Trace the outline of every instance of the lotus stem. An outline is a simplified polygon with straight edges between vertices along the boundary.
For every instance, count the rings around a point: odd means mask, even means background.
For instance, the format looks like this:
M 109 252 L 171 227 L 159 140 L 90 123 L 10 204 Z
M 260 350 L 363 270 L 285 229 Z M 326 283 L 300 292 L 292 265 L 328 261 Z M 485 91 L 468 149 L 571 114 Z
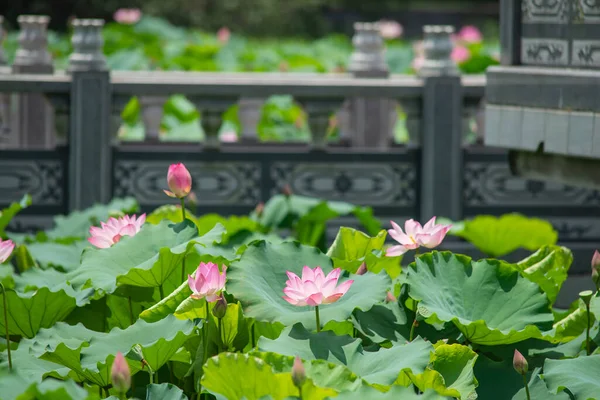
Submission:
M 224 347 L 223 334 L 222 318 L 218 318 L 218 323 L 219 341 L 220 341 L 219 348 L 219 353 L 225 350 Z M 221 346 L 222 344 L 223 346 Z
M 524 384 L 526 393 L 526 396 L 527 400 L 531 400 L 530 394 L 528 386 L 527 377 L 526 379 L 526 374 L 522 374 Z
M 132 302 L 131 296 L 128 296 L 129 311 L 130 319 L 130 324 L 133 325 L 134 323 L 133 311 Z
M 589 356 L 591 354 L 590 343 L 590 332 L 591 326 L 590 309 L 589 302 L 586 302 L 587 325 L 586 328 L 586 354 Z
M 317 332 L 320 332 L 321 330 L 320 321 L 319 308 L 317 305 L 315 308 L 316 324 L 317 328 Z
M 182 197 L 180 200 L 181 204 L 182 218 L 184 222 L 186 219 L 185 202 L 185 198 Z
M 415 304 L 415 316 L 413 322 L 411 326 L 409 337 L 409 342 L 412 342 L 414 338 L 415 329 L 418 325 L 417 316 L 418 318 L 418 301 L 416 301 Z
M 3 297 L 4 317 L 5 332 L 7 345 L 7 350 L 8 358 L 9 370 L 12 371 L 12 362 L 10 342 L 8 319 L 7 308 L 8 310 L 8 301 L 6 291 L 4 286 L 0 281 L 0 286 L 2 290 Z
M 164 291 L 162 283 L 159 287 L 159 289 L 160 299 L 163 300 L 164 298 Z
M 256 329 L 255 324 L 256 326 L 256 320 L 252 325 L 250 335 L 251 333 L 251 336 L 252 348 L 256 347 L 256 333 L 255 335 L 256 330 L 254 329 Z
M 299 399 L 301 400 L 303 399 L 302 388 L 303 387 L 298 387 L 299 395 Z

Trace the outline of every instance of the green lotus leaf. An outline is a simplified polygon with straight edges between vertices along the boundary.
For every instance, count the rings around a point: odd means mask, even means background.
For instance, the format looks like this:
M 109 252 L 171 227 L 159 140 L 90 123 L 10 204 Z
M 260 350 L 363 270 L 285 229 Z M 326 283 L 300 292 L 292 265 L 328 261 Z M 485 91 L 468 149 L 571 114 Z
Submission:
M 25 194 L 19 202 L 14 202 L 9 205 L 9 207 L 5 208 L 0 211 L 0 236 L 5 237 L 5 230 L 16 214 L 23 210 L 31 205 L 32 199 L 29 194 Z
M 177 308 L 193 293 L 189 287 L 188 282 L 183 282 L 180 286 L 159 302 L 153 306 L 143 311 L 139 316 L 142 319 L 148 322 L 156 322 L 175 312 Z
M 600 320 L 600 292 L 595 294 L 592 298 L 590 302 L 590 312 L 595 316 L 596 320 Z M 583 302 L 582 301 L 578 301 L 579 307 L 577 308 L 582 308 L 581 306 Z
M 443 395 L 465 400 L 470 400 L 478 398 L 475 389 L 478 384 L 473 372 L 473 368 L 478 356 L 475 352 L 468 347 L 457 344 L 440 344 L 435 346 L 435 350 L 431 355 L 430 363 L 425 371 L 418 375 L 408 372 L 411 377 L 412 382 L 422 391 L 429 389 L 433 389 L 437 392 Z
M 147 386 L 146 400 L 188 400 L 188 398 L 181 389 L 176 386 L 169 383 L 163 383 L 161 384 L 151 384 Z
M 567 388 L 576 399 L 587 400 L 592 400 L 600 398 L 600 381 L 597 376 L 600 376 L 600 354 L 571 359 L 555 360 L 548 359 L 544 364 L 544 379 L 548 387 L 554 393 L 562 392 Z
M 139 205 L 135 199 L 130 197 L 119 199 L 113 199 L 108 205 L 101 205 L 99 204 L 82 211 L 74 211 L 66 216 L 59 215 L 54 218 L 55 228 L 45 232 L 49 239 L 76 238 L 83 238 L 89 236 L 89 229 L 92 225 L 96 225 L 107 220 L 111 214 L 116 213 L 132 214 L 139 210 Z
M 525 277 L 538 284 L 547 295 L 552 305 L 555 301 L 557 296 L 564 282 L 567 278 L 569 269 L 573 260 L 572 254 L 570 250 L 564 247 L 558 246 L 544 246 L 530 256 L 517 263 L 516 266 L 522 273 Z
M 568 311 L 570 312 L 560 315 L 558 320 L 553 324 L 554 338 L 563 342 L 571 341 L 582 334 L 587 329 L 588 317 L 585 304 L 582 300 L 578 299 L 574 303 L 574 307 Z M 593 311 L 592 313 L 590 324 L 596 321 Z
M 355 391 L 366 383 L 355 374 L 346 366 L 333 363 L 322 360 L 304 360 L 303 364 L 307 378 L 311 379 L 316 386 L 333 389 L 340 392 L 351 391 Z M 274 372 L 291 372 L 295 357 L 269 352 L 252 351 L 249 355 L 258 357 L 273 367 Z
M 217 214 L 206 214 L 199 217 L 197 223 L 200 234 L 207 232 L 212 229 L 215 225 L 220 224 L 224 226 L 226 233 L 223 239 L 223 243 L 227 243 L 231 237 L 242 231 L 255 232 L 259 230 L 260 226 L 256 221 L 247 216 L 236 216 L 224 217 Z
M 222 353 L 217 356 L 210 358 L 204 366 L 204 374 L 201 381 L 202 387 L 216 396 L 218 400 L 238 399 L 257 400 L 267 396 L 274 400 L 282 400 L 292 396 L 299 396 L 298 388 L 294 386 L 290 372 L 275 373 L 272 367 L 260 358 L 238 353 Z M 315 386 L 311 379 L 307 379 L 302 388 L 302 395 L 306 398 L 319 400 L 338 395 L 336 390 Z
M 191 221 L 187 220 L 181 224 L 175 225 L 168 221 L 164 221 L 157 225 L 145 224 L 137 235 L 130 237 L 126 236 L 110 248 L 102 249 L 88 249 L 83 253 L 81 266 L 69 274 L 70 279 L 74 286 L 81 286 L 91 282 L 93 287 L 107 293 L 113 293 L 117 287 L 124 284 L 143 287 L 159 287 L 166 281 L 173 271 L 180 270 L 185 254 L 197 243 L 206 243 L 211 244 L 222 235 L 223 229 L 219 226 L 203 237 L 198 237 L 196 227 Z
M 332 258 L 334 266 L 355 273 L 364 261 L 369 271 L 377 274 L 384 269 L 392 279 L 397 278 L 401 271 L 400 262 L 402 257 L 386 257 L 383 250 L 387 233 L 385 230 L 381 230 L 375 237 L 371 237 L 364 233 L 352 228 L 345 227 L 341 227 L 333 243 L 328 250 L 327 255 Z
M 369 311 L 355 310 L 352 316 L 352 322 L 357 330 L 375 343 L 381 343 L 387 341 L 396 341 L 400 342 L 407 341 L 410 335 L 412 320 L 407 317 L 406 311 L 402 308 L 398 302 L 391 302 L 393 303 L 376 304 Z
M 526 400 L 523 378 L 515 372 L 512 363 L 512 354 L 503 361 L 494 361 L 484 355 L 480 355 L 476 361 L 474 368 L 475 375 L 479 383 L 477 390 L 478 398 L 483 399 L 499 399 Z M 529 385 L 532 397 L 531 400 L 568 400 L 569 396 L 564 393 L 552 394 L 541 379 L 539 375 L 539 367 L 532 371 L 529 381 Z
M 66 282 L 68 279 L 67 274 L 51 268 L 44 270 L 37 268 L 27 270 L 19 275 L 14 276 L 15 291 L 25 293 L 31 292 L 37 289 L 46 288 L 53 292 L 57 292 L 63 289 L 67 295 L 76 299 L 76 303 L 78 307 L 82 307 L 89 303 L 93 298 L 94 294 L 94 290 L 90 288 L 82 288 L 76 290 Z
M 45 400 L 86 400 L 89 396 L 88 392 L 71 380 L 66 381 L 51 379 L 47 379 L 41 382 L 32 382 L 16 373 L 13 373 L 0 377 L 0 392 L 3 400 L 24 400 L 28 399 Z
M 158 224 L 163 221 L 166 220 L 177 224 L 183 222 L 183 218 L 180 205 L 167 204 L 157 208 L 149 214 L 148 214 L 146 218 L 146 222 L 152 224 Z M 197 225 L 197 219 L 186 207 L 186 219 L 189 219 Z
M 72 271 L 79 267 L 83 250 L 91 246 L 87 240 L 76 241 L 70 244 L 64 244 L 52 242 L 37 242 L 25 245 L 32 257 L 43 268 L 56 268 L 68 272 Z
M 399 400 L 450 400 L 453 398 L 451 397 L 442 396 L 433 390 L 428 390 L 421 394 L 416 394 L 414 387 L 405 387 L 396 385 L 392 386 L 390 390 L 386 392 L 382 392 L 372 387 L 366 385 L 353 392 L 344 392 L 334 398 L 337 400 Z
M 67 317 L 72 310 L 76 307 L 76 299 L 68 294 L 66 290 L 71 288 L 60 289 L 53 291 L 45 286 L 36 290 L 27 293 L 17 292 L 11 289 L 6 289 L 5 293 L 8 306 L 6 310 L 8 319 L 9 333 L 12 335 L 17 335 L 29 338 L 34 337 L 41 328 L 48 328 Z M 0 330 L 5 333 L 5 323 L 4 318 L 0 318 Z M 5 312 L 4 302 L 0 300 L 0 316 Z
M 119 351 L 125 354 L 131 353 L 133 348 L 138 346 L 146 363 L 155 371 L 167 362 L 187 340 L 196 326 L 193 322 L 185 320 L 179 320 L 172 315 L 160 321 L 151 324 L 139 319 L 135 324 L 124 330 L 117 328 L 108 333 L 89 331 L 80 324 L 74 327 L 64 324 L 52 328 L 41 336 L 35 338 L 36 348 L 41 349 L 32 355 L 40 354 L 38 358 L 68 367 L 73 371 L 68 375 L 77 380 L 86 380 L 103 387 L 110 383 L 110 368 L 114 359 L 114 355 Z M 142 369 L 141 360 L 129 357 L 127 359 L 133 374 Z M 57 337 L 69 337 L 69 333 L 73 333 L 73 339 L 68 339 L 58 342 Z
M 298 356 L 306 360 L 320 359 L 341 365 L 345 365 L 353 372 L 369 383 L 383 385 L 391 385 L 397 380 L 402 371 L 412 371 L 415 375 L 423 372 L 429 361 L 430 356 L 429 352 L 433 350 L 431 344 L 419 338 L 410 343 L 399 345 L 395 345 L 388 349 L 381 349 L 376 352 L 368 352 L 364 351 L 360 341 L 349 336 L 338 336 L 329 331 L 314 333 L 308 332 L 300 323 L 285 329 L 277 339 L 273 340 L 260 338 L 258 344 L 258 350 L 277 353 L 289 356 Z
M 535 218 L 529 218 L 519 214 L 506 214 L 499 217 L 488 215 L 480 215 L 474 218 L 464 221 L 463 229 L 454 233 L 470 242 L 485 254 L 491 257 L 500 257 L 508 254 L 520 248 L 524 248 L 531 251 L 537 251 L 541 246 L 556 245 L 558 234 L 549 222 Z
M 416 263 L 411 264 L 407 279 L 410 297 L 418 301 L 418 312 L 428 323 L 453 322 L 470 342 L 485 345 L 494 345 L 514 343 L 530 338 L 543 338 L 542 332 L 551 330 L 553 318 L 549 310 L 549 304 L 547 296 L 541 292 L 539 286 L 523 277 L 516 268 L 502 261 L 489 259 L 474 261 L 468 257 L 447 252 L 434 251 L 418 257 Z
M 227 291 L 241 301 L 244 306 L 245 315 L 263 321 L 280 322 L 288 326 L 300 321 L 305 327 L 316 329 L 314 308 L 308 307 L 293 306 L 283 299 L 283 290 L 287 279 L 286 270 L 301 275 L 302 268 L 306 265 L 312 268 L 320 266 L 326 275 L 332 268 L 332 260 L 317 249 L 305 246 L 295 242 L 287 242 L 276 244 L 261 241 L 251 243 L 243 254 L 240 260 L 232 263 L 228 271 Z M 337 302 L 320 307 L 321 320 L 324 324 L 331 320 L 342 321 L 346 320 L 356 308 L 366 310 L 385 298 L 387 289 L 391 285 L 391 281 L 387 275 L 383 273 L 378 275 L 372 274 L 353 276 L 354 282 L 347 293 L 340 298 Z

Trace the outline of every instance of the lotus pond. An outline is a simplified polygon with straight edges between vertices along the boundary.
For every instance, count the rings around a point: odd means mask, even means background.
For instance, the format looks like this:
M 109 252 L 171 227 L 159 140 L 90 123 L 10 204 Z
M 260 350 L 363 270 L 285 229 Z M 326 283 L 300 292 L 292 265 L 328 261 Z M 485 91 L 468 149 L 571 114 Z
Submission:
M 143 215 L 135 198 L 115 199 L 110 203 L 56 218 L 54 228 L 34 234 L 19 234 L 6 231 L 11 219 L 31 202 L 28 195 L 1 212 L 0 279 L 2 285 L 0 398 L 62 400 L 147 398 L 153 400 L 210 399 L 424 399 L 600 399 L 600 302 L 597 292 L 585 292 L 566 310 L 553 306 L 573 260 L 570 250 L 556 245 L 557 233 L 548 222 L 511 213 L 502 217 L 482 216 L 464 221 L 433 220 L 422 226 L 415 221 L 383 228 L 370 208 L 294 195 L 288 191 L 258 206 L 251 214 L 238 216 L 198 215 L 193 202 L 184 206 L 169 204 Z M 475 260 L 463 255 L 433 249 L 453 235 L 470 242 L 490 258 Z M 192 183 L 169 171 L 169 195 L 185 200 Z M 355 227 L 341 227 L 332 242 L 327 241 L 326 228 L 341 216 L 355 218 Z M 532 255 L 514 264 L 502 258 L 520 247 L 529 250 Z M 592 277 L 598 285 L 599 254 L 593 260 Z M 416 262 L 402 262 L 408 253 L 414 255 Z

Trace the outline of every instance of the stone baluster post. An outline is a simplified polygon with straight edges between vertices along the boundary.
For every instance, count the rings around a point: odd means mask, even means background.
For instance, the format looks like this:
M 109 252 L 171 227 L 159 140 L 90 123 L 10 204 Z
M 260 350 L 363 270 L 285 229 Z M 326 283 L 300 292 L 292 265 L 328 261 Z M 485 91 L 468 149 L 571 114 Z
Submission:
M 97 19 L 74 19 L 73 24 L 74 31 L 72 38 L 73 52 L 69 59 L 69 65 L 67 71 L 71 76 L 71 97 L 69 143 L 69 206 L 70 210 L 87 208 L 98 202 L 106 203 L 110 200 L 112 192 L 112 173 L 110 121 L 112 107 L 111 98 L 110 76 L 102 50 L 103 46 L 102 29 L 105 21 Z
M 435 215 L 458 220 L 462 218 L 463 163 L 462 142 L 462 117 L 463 103 L 461 81 L 458 68 L 451 58 L 453 43 L 451 39 L 454 29 L 450 26 L 424 26 L 424 43 L 425 60 L 418 74 L 424 80 L 422 137 L 421 144 L 421 220 L 425 221 Z
M 343 108 L 347 114 L 339 119 L 346 122 L 347 126 L 341 126 L 340 130 L 349 132 L 349 136 L 353 146 L 365 148 L 387 148 L 390 144 L 395 123 L 397 119 L 394 100 L 385 98 L 372 98 L 355 97 L 346 102 Z M 354 51 L 350 57 L 349 70 L 355 78 L 389 78 L 389 72 L 385 58 L 385 50 L 383 38 L 381 37 L 379 23 L 355 23 L 355 33 L 353 39 Z
M 163 115 L 164 105 L 167 99 L 165 96 L 151 96 L 145 95 L 138 97 L 141 111 L 141 117 L 145 132 L 144 140 L 148 142 L 152 142 L 156 143 L 160 141 L 160 132 Z
M 13 99 L 15 103 L 11 134 L 16 137 L 10 141 L 16 143 L 19 148 L 54 148 L 56 141 L 54 118 L 54 111 L 50 103 L 43 94 L 33 93 L 13 95 Z M 52 74 L 54 70 L 52 58 L 48 50 L 47 28 L 50 18 L 46 16 L 24 15 L 18 17 L 18 22 L 20 27 L 19 44 L 11 71 L 15 74 Z
M 262 108 L 266 99 L 262 98 L 241 97 L 239 103 L 239 117 L 241 128 L 240 140 L 247 143 L 253 143 L 258 141 L 258 125 L 260 120 Z

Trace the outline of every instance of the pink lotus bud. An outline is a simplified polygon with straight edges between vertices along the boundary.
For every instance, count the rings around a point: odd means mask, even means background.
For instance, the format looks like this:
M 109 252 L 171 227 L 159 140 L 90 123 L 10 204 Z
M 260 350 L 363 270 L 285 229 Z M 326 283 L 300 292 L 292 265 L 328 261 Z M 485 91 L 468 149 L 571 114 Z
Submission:
M 188 200 L 190 204 L 195 205 L 198 203 L 198 199 L 196 194 L 194 193 L 196 192 L 190 192 L 188 196 Z
M 220 43 L 225 44 L 229 41 L 231 34 L 230 30 L 227 27 L 223 27 L 219 29 L 217 33 L 217 39 Z
M 212 312 L 215 317 L 219 319 L 221 319 L 225 316 L 227 309 L 227 302 L 223 295 L 217 301 L 214 306 Z
M 182 198 L 186 197 L 191 191 L 192 179 L 190 174 L 185 165 L 180 163 L 170 165 L 167 176 L 167 180 L 170 191 L 164 190 L 167 195 L 171 197 Z
M 114 389 L 121 393 L 126 393 L 131 386 L 131 374 L 129 366 L 122 353 L 118 352 L 113 362 L 111 370 L 111 379 Z
M 600 252 L 596 249 L 593 256 L 591 261 L 592 273 L 592 278 L 598 289 L 599 287 L 600 289 Z
M 291 188 L 289 184 L 287 184 L 283 187 L 282 192 L 282 194 L 287 197 L 291 196 L 293 193 Z
M 358 269 L 356 273 L 358 275 L 364 275 L 368 270 L 365 262 L 363 262 Z
M 140 19 L 142 15 L 141 10 L 136 8 L 129 9 L 125 8 L 121 8 L 114 13 L 113 18 L 116 22 L 129 25 L 137 23 Z
M 386 296 L 386 300 L 384 300 L 388 303 L 397 302 L 397 300 L 395 296 L 390 292 L 388 291 Z
M 395 21 L 383 20 L 379 21 L 380 35 L 385 39 L 395 39 L 400 37 L 403 33 L 403 26 L 399 23 Z
M 0 238 L 0 263 L 4 263 L 10 256 L 12 253 L 14 249 L 15 245 L 11 240 L 6 240 L 2 241 Z
M 291 373 L 293 382 L 296 387 L 301 388 L 306 380 L 306 373 L 302 361 L 299 356 L 296 356 L 293 365 Z
M 517 350 L 515 349 L 514 353 L 513 362 L 513 366 L 514 368 L 519 374 L 524 375 L 527 373 L 528 369 L 528 363 L 524 356 Z
M 191 295 L 192 298 L 197 299 L 205 298 L 207 302 L 211 303 L 219 300 L 220 294 L 224 289 L 226 281 L 226 267 L 224 264 L 220 273 L 218 265 L 211 262 L 205 263 L 201 261 L 195 273 L 195 276 L 188 275 L 188 284 L 193 293 Z
M 261 202 L 256 206 L 255 211 L 256 215 L 260 217 L 263 214 L 264 210 L 264 204 L 265 203 Z

